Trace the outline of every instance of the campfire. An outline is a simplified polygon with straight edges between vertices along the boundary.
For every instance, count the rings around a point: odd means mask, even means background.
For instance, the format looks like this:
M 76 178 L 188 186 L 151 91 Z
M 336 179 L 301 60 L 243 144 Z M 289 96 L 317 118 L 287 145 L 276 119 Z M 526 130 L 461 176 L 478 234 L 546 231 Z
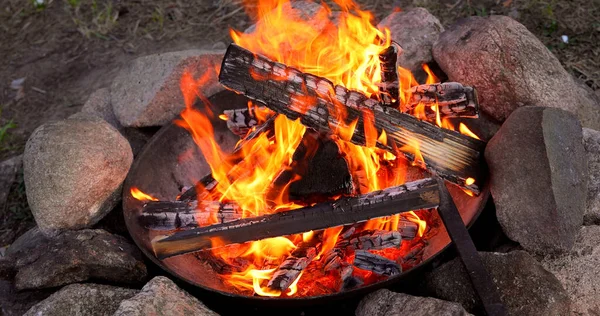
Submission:
M 229 46 L 220 69 L 214 69 L 222 86 L 248 98 L 247 107 L 221 110 L 198 92 L 210 74 L 196 78 L 186 71 L 180 81 L 186 107 L 176 124 L 190 133 L 211 171 L 195 184 L 189 183 L 182 187 L 178 196 L 160 200 L 142 188 L 132 187 L 130 195 L 143 204 L 137 220 L 150 236 L 152 250 L 158 259 L 168 261 L 178 256 L 189 255 L 206 264 L 215 272 L 227 291 L 241 295 L 279 297 L 309 297 L 339 293 L 385 281 L 413 268 L 432 255 L 424 254 L 430 242 L 443 228 L 436 211 L 440 201 L 440 187 L 435 178 L 443 178 L 464 199 L 475 198 L 484 191 L 486 169 L 482 161 L 485 144 L 464 123 L 452 124 L 454 118 L 478 118 L 476 89 L 456 82 L 440 82 L 426 64 L 422 67 L 429 77 L 419 84 L 409 70 L 396 66 L 397 55 L 402 54 L 402 43 L 392 43 L 388 29 L 378 29 L 371 24 L 372 16 L 351 2 L 340 2 L 341 13 L 335 15 L 324 5 L 309 18 L 292 8 L 289 2 L 278 1 L 260 6 L 260 21 L 251 33 L 230 32 L 235 43 Z M 213 127 L 215 120 L 225 121 L 232 134 L 241 137 L 232 152 L 222 149 Z M 199 100 L 205 105 L 200 111 L 193 105 Z

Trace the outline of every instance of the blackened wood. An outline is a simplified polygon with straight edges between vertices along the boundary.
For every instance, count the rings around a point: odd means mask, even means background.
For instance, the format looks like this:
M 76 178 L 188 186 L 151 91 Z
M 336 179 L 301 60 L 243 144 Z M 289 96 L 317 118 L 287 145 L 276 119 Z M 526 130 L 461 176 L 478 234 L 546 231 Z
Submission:
M 299 244 L 295 250 L 286 258 L 276 270 L 267 285 L 271 289 L 283 291 L 287 289 L 295 280 L 300 274 L 312 261 L 316 257 L 318 250 L 315 244 L 311 243 L 303 243 L 305 242 Z
M 420 226 L 416 223 L 408 220 L 402 220 L 402 218 L 399 222 L 398 226 L 398 230 L 401 235 L 403 239 L 409 240 L 414 239 L 417 235 L 419 227 Z
M 421 104 L 425 105 L 425 113 L 429 119 L 435 119 L 437 114 L 430 106 L 436 104 L 439 106 L 440 118 L 462 117 L 469 118 L 479 118 L 479 108 L 476 91 L 473 87 L 465 86 L 456 82 L 444 82 L 446 83 L 427 84 L 416 86 L 411 88 L 411 98 L 406 107 L 409 110 L 413 110 L 417 105 Z
M 242 137 L 246 135 L 250 129 L 258 124 L 258 122 L 256 118 L 251 111 L 247 108 L 243 109 L 235 109 L 222 111 L 226 118 L 227 127 L 228 127 L 230 131 L 238 136 Z
M 364 284 L 364 280 L 359 276 L 353 274 L 354 269 L 353 266 L 348 265 L 343 268 L 341 272 L 341 282 L 340 291 L 345 291 L 350 290 L 354 288 L 356 288 Z
M 455 204 L 444 182 L 441 178 L 437 178 L 438 184 L 440 188 L 440 205 L 438 208 L 439 215 L 465 268 L 473 286 L 475 292 L 479 298 L 484 308 L 486 314 L 490 316 L 500 316 L 507 315 L 507 310 L 501 300 L 496 286 L 491 276 L 485 267 Z
M 379 96 L 383 105 L 397 108 L 399 104 L 399 85 L 397 69 L 397 59 L 400 48 L 394 43 L 379 54 L 381 73 L 381 82 L 379 86 Z
M 402 241 L 402 235 L 397 231 L 374 231 L 364 231 L 356 235 L 351 236 L 349 239 L 341 240 L 336 244 L 336 247 L 351 250 L 361 249 L 364 250 L 376 250 L 395 247 L 396 248 L 400 246 Z
M 399 274 L 402 272 L 401 266 L 394 261 L 390 260 L 386 258 L 369 252 L 364 250 L 355 250 L 355 257 L 353 263 L 354 266 L 360 269 L 367 270 L 380 275 L 391 276 Z
M 216 201 L 149 201 L 143 206 L 141 214 L 139 218 L 140 224 L 147 229 L 164 231 L 179 229 L 190 229 L 210 225 L 216 223 L 224 223 L 242 219 L 242 211 L 236 204 L 230 203 L 223 203 Z
M 219 246 L 294 234 L 313 230 L 317 230 L 365 221 L 369 219 L 392 215 L 412 210 L 432 208 L 438 205 L 438 188 L 434 180 L 429 179 L 420 180 L 354 197 L 344 197 L 334 202 L 321 203 L 314 206 L 262 216 L 247 218 L 232 222 L 178 232 L 169 237 L 156 239 L 152 241 L 155 254 L 160 259 L 213 247 L 211 243 L 211 238 L 218 238 Z
M 251 52 L 232 43 L 228 49 L 223 61 L 219 77 L 220 82 L 226 87 L 249 98 L 266 105 L 272 110 L 294 120 L 300 118 L 303 124 L 322 133 L 334 133 L 335 129 L 346 126 L 357 119 L 358 124 L 351 138 L 352 143 L 363 146 L 367 144 L 364 129 L 364 112 L 371 112 L 378 135 L 385 130 L 387 137 L 387 144 L 377 142 L 375 146 L 395 153 L 397 147 L 410 162 L 415 159 L 413 144 L 417 143 L 425 163 L 419 165 L 450 181 L 468 189 L 478 195 L 486 173 L 483 156 L 485 142 L 428 123 L 390 107 L 383 107 L 376 100 L 368 98 L 358 91 L 351 91 L 341 86 L 334 86 L 329 80 L 305 73 Z M 266 80 L 255 80 L 256 76 Z
M 333 248 L 323 254 L 319 262 L 319 265 L 323 271 L 331 271 L 339 269 L 342 266 L 343 262 L 342 263 L 343 251 L 338 248 Z

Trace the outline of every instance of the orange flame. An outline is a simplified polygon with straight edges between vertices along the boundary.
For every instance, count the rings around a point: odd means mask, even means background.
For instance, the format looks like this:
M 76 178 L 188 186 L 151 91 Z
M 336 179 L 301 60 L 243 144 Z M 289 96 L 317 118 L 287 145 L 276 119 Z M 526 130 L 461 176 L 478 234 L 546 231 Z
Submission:
M 158 201 L 158 199 L 154 197 L 143 192 L 136 187 L 132 187 L 130 191 L 131 195 L 136 199 L 142 201 Z

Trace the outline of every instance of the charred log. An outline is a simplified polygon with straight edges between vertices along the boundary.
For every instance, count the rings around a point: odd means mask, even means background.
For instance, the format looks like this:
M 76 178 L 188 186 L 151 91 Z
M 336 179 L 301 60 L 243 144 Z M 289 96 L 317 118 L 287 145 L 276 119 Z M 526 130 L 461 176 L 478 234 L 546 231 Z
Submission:
M 407 220 L 400 220 L 398 224 L 398 231 L 401 235 L 403 240 L 404 239 L 409 240 L 414 239 L 417 235 L 419 229 L 419 225 L 417 223 Z
M 367 270 L 380 275 L 391 276 L 399 274 L 402 272 L 401 266 L 394 261 L 390 260 L 386 258 L 369 252 L 364 250 L 356 250 L 353 265 L 360 269 Z
M 398 108 L 399 104 L 399 85 L 397 69 L 397 61 L 398 53 L 401 49 L 394 43 L 379 54 L 380 65 L 381 69 L 381 82 L 379 88 L 379 96 L 383 105 L 395 108 Z
M 402 235 L 397 231 L 364 231 L 356 235 L 350 237 L 349 239 L 341 240 L 335 245 L 337 247 L 349 250 L 355 250 L 359 249 L 366 250 L 376 250 L 395 247 L 396 248 L 400 246 L 402 241 Z
M 241 109 L 235 109 L 227 110 L 223 111 L 224 116 L 225 114 L 227 126 L 230 130 L 232 132 L 240 137 L 244 137 L 253 127 L 257 126 L 259 122 L 257 117 L 255 108 L 245 108 Z
M 318 251 L 316 245 L 313 243 L 301 243 L 281 264 L 274 273 L 267 286 L 272 289 L 283 291 L 287 289 L 296 279 L 300 274 L 310 263 L 316 256 Z
M 346 291 L 359 287 L 363 284 L 364 284 L 364 280 L 359 276 L 353 274 L 354 269 L 353 266 L 348 266 L 344 267 L 341 272 L 341 284 L 340 291 Z
M 387 144 L 377 142 L 375 146 L 395 153 L 394 147 L 398 148 L 408 160 L 415 161 L 414 148 L 417 143 L 424 161 L 422 166 L 446 179 L 478 194 L 484 179 L 484 167 L 483 154 L 485 143 L 453 131 L 442 129 L 390 107 L 383 107 L 376 101 L 357 91 L 350 91 L 341 86 L 335 86 L 326 79 L 305 73 L 255 54 L 232 43 L 224 58 L 219 79 L 224 86 L 261 103 L 277 113 L 283 114 L 293 120 L 300 118 L 303 124 L 320 132 L 330 134 L 356 120 L 358 124 L 350 141 L 363 147 L 367 142 L 364 130 L 365 112 L 369 113 L 378 134 L 385 130 L 387 137 Z M 342 111 L 346 113 L 344 120 L 339 120 Z M 266 80 L 254 80 L 257 76 Z
M 444 82 L 446 83 L 427 84 L 416 86 L 411 88 L 411 98 L 406 107 L 407 110 L 413 110 L 417 105 L 421 104 L 425 105 L 426 116 L 430 119 L 435 119 L 437 114 L 430 106 L 437 104 L 439 107 L 439 114 L 441 118 L 448 117 L 458 117 L 475 118 L 479 117 L 479 109 L 477 97 L 475 89 L 456 82 Z
M 332 271 L 341 268 L 343 263 L 342 259 L 343 255 L 343 251 L 338 248 L 334 248 L 324 253 L 319 262 L 319 266 L 321 267 L 323 271 Z
M 151 241 L 156 255 L 160 259 L 213 247 L 211 243 L 211 238 L 219 238 L 220 246 L 300 233 L 312 230 L 317 230 L 365 221 L 369 219 L 392 215 L 408 211 L 436 207 L 439 202 L 439 189 L 435 180 L 429 179 L 424 179 L 354 197 L 346 197 L 333 202 L 322 203 L 314 206 L 251 218 L 247 218 L 227 223 L 220 224 L 178 232 L 166 238 L 161 238 Z
M 236 204 L 230 203 L 222 203 L 215 201 L 149 201 L 143 207 L 139 220 L 142 226 L 148 229 L 153 230 L 165 231 L 179 229 L 189 229 L 219 223 L 225 223 L 241 219 L 242 217 L 242 211 Z

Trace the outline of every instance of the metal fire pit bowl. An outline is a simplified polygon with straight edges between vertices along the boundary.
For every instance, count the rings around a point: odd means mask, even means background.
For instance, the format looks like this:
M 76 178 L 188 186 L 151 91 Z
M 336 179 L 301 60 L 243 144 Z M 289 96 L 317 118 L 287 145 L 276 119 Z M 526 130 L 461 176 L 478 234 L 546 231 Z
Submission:
M 429 240 L 429 244 L 425 249 L 422 263 L 412 269 L 390 278 L 385 281 L 373 284 L 349 291 L 320 296 L 291 298 L 278 298 L 254 296 L 247 296 L 231 292 L 209 265 L 199 260 L 193 254 L 188 254 L 169 258 L 161 261 L 154 256 L 150 242 L 157 234 L 147 230 L 138 223 L 137 219 L 144 203 L 135 199 L 130 194 L 131 187 L 135 187 L 162 200 L 174 200 L 181 187 L 192 185 L 211 171 L 201 153 L 186 130 L 172 123 L 161 128 L 148 143 L 135 160 L 124 185 L 123 196 L 123 208 L 126 225 L 134 241 L 147 257 L 163 269 L 180 279 L 194 286 L 230 297 L 244 298 L 251 301 L 277 304 L 312 304 L 323 298 L 344 297 L 369 292 L 401 281 L 413 272 L 428 264 L 451 243 L 444 227 L 440 224 L 439 233 Z M 447 184 L 466 226 L 470 226 L 482 211 L 489 197 L 488 185 L 484 186 L 480 195 L 476 197 L 470 197 L 459 188 L 451 184 Z M 214 113 L 218 114 L 227 109 L 243 108 L 247 106 L 247 99 L 232 92 L 224 91 L 209 98 Z M 225 122 L 216 117 L 213 121 L 215 138 L 223 149 L 231 151 L 239 138 L 229 131 Z M 197 102 L 196 107 L 201 110 L 205 105 Z

